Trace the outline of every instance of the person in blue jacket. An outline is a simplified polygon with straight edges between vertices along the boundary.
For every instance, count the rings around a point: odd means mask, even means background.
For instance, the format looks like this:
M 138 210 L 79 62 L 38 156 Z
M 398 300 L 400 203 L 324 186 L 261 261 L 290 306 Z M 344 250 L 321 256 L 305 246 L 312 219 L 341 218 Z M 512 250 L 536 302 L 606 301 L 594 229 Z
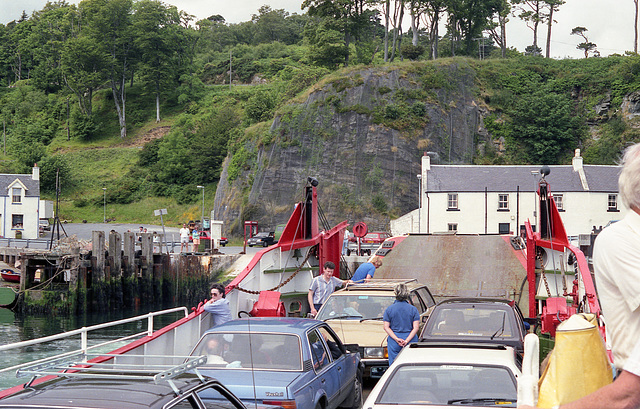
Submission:
M 373 256 L 369 261 L 361 264 L 356 270 L 351 279 L 353 283 L 359 283 L 368 282 L 374 275 L 376 269 L 382 266 L 382 259 L 378 256 Z
M 388 334 L 387 343 L 389 365 L 391 365 L 400 351 L 405 345 L 418 341 L 417 334 L 419 329 L 420 317 L 417 308 L 408 302 L 410 294 L 405 284 L 401 283 L 395 286 L 394 292 L 397 300 L 385 310 L 383 316 L 384 330 Z

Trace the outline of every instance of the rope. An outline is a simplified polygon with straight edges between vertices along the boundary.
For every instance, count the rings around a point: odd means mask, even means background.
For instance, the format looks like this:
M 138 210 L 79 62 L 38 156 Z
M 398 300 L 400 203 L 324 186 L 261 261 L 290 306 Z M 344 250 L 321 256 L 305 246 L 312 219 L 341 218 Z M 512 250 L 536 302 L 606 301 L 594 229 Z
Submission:
M 276 286 L 266 291 L 274 291 L 282 287 L 292 280 L 301 270 L 304 265 L 308 260 L 310 256 L 314 253 L 313 249 L 318 247 L 316 246 L 311 247 L 307 253 L 306 257 L 293 274 L 287 279 Z M 257 291 L 245 289 L 239 286 L 235 287 L 239 291 L 244 292 L 250 294 L 259 294 L 261 291 Z

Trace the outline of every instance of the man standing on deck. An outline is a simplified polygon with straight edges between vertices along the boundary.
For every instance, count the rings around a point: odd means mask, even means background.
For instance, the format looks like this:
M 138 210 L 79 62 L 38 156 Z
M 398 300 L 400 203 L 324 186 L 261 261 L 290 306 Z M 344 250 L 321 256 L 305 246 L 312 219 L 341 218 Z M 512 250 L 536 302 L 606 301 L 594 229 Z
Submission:
M 204 306 L 204 310 L 210 313 L 212 317 L 213 323 L 212 327 L 222 324 L 232 319 L 230 310 L 229 301 L 225 298 L 225 287 L 217 283 L 211 287 L 211 298 Z
M 356 270 L 351 280 L 355 283 L 359 283 L 368 282 L 374 275 L 376 269 L 382 266 L 382 259 L 378 256 L 373 256 L 369 261 L 361 264 Z
M 602 306 L 603 315 L 607 320 L 607 331 L 612 348 L 615 366 L 618 370 L 618 375 L 614 382 L 577 401 L 557 406 L 563 409 L 592 409 L 601 408 L 616 409 L 620 408 L 629 409 L 640 408 L 640 143 L 626 149 L 622 162 L 623 166 L 619 179 L 619 190 L 622 201 L 630 210 L 624 219 L 607 227 L 597 236 L 594 246 L 594 269 L 599 298 Z M 522 409 L 531 407 L 522 405 Z
M 335 268 L 335 264 L 330 261 L 324 262 L 323 273 L 313 279 L 309 289 L 308 300 L 310 307 L 310 311 L 311 315 L 315 316 L 322 305 L 335 290 L 335 288 L 343 285 L 345 281 L 333 276 Z M 346 282 L 351 282 L 350 280 Z

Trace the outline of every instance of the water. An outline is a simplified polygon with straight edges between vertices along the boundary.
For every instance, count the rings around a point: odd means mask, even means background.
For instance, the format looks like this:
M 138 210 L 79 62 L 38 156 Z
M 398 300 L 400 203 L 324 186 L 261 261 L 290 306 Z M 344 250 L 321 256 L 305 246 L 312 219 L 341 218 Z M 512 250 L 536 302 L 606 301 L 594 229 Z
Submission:
M 107 313 L 97 313 L 80 316 L 65 317 L 47 316 L 19 316 L 7 309 L 0 308 L 0 344 L 8 344 L 57 334 L 67 331 L 145 314 L 151 311 L 123 311 Z M 66 352 L 77 350 L 81 348 L 80 335 L 69 338 L 7 351 L 0 352 L 2 359 L 0 363 L 0 369 L 7 368 L 18 364 L 48 357 Z M 90 332 L 88 339 L 88 346 L 97 345 L 104 342 L 147 331 L 148 320 L 139 321 L 120 325 Z M 24 383 L 28 378 L 16 378 L 15 371 L 10 372 L 0 372 L 0 390 Z M 160 316 L 154 317 L 154 331 L 184 317 L 183 311 Z M 125 341 L 98 348 L 95 352 L 108 352 L 132 341 Z

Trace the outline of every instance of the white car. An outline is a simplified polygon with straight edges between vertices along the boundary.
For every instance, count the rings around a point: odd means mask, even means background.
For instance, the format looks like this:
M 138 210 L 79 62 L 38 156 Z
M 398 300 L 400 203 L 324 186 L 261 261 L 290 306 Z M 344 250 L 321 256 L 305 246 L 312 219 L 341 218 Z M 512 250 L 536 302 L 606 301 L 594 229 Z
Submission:
M 516 407 L 517 391 L 517 380 L 521 373 L 516 361 L 516 352 L 512 347 L 503 345 L 460 343 L 441 344 L 414 343 L 404 348 L 370 393 L 362 409 L 398 409 L 404 407 L 415 409 L 422 407 L 429 409 L 457 407 L 475 408 L 498 407 Z

